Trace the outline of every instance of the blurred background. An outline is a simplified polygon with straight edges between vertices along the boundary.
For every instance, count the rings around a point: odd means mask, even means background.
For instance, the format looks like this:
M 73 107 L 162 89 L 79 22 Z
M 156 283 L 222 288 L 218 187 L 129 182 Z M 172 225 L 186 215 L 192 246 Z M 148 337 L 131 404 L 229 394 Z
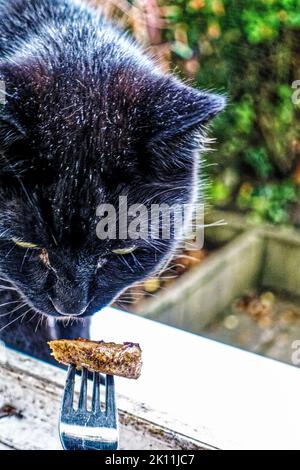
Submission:
M 300 106 L 293 103 L 292 96 L 295 91 L 292 87 L 293 82 L 300 79 L 300 0 L 137 0 L 96 0 L 92 2 L 101 6 L 107 16 L 112 17 L 125 27 L 130 29 L 138 40 L 148 47 L 164 69 L 170 69 L 196 86 L 228 93 L 230 107 L 214 124 L 213 135 L 217 138 L 216 152 L 209 155 L 209 161 L 218 163 L 207 168 L 210 179 L 210 196 L 211 204 L 247 213 L 250 218 L 257 222 L 267 221 L 276 224 L 294 224 L 300 226 L 299 194 L 300 180 Z
M 300 338 L 300 305 L 298 296 L 300 253 L 300 101 L 300 0 L 89 0 L 102 9 L 103 13 L 133 34 L 157 60 L 164 70 L 169 70 L 195 86 L 228 94 L 228 109 L 214 121 L 211 131 L 216 140 L 213 146 L 214 151 L 207 154 L 205 166 L 207 225 L 204 248 L 200 252 L 180 249 L 165 271 L 126 292 L 117 303 L 119 307 L 196 333 L 204 335 L 291 363 L 294 341 Z M 227 225 L 212 227 L 224 219 Z

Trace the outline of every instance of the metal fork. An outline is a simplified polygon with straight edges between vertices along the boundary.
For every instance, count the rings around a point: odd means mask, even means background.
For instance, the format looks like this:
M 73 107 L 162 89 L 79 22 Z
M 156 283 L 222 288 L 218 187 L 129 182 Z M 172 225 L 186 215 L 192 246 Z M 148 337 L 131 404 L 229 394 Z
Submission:
M 105 410 L 101 411 L 100 396 L 100 373 L 93 372 L 93 389 L 91 410 L 87 410 L 87 386 L 88 372 L 84 367 L 81 374 L 81 386 L 78 404 L 78 408 L 75 410 L 73 405 L 74 399 L 74 390 L 76 370 L 74 366 L 69 366 L 60 414 L 59 429 L 60 438 L 62 445 L 65 450 L 116 450 L 118 447 L 118 429 L 117 410 L 115 397 L 114 376 L 106 375 L 106 391 Z

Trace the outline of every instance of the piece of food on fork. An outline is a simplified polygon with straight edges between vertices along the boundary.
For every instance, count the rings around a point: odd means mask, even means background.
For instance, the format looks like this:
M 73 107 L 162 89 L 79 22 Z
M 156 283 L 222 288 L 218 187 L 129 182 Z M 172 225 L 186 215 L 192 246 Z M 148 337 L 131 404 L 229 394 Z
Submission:
M 80 338 L 76 339 L 61 339 L 47 342 L 52 350 L 52 356 L 59 362 L 67 365 L 72 364 L 78 369 L 86 368 L 90 371 L 94 371 L 109 375 L 115 375 L 132 379 L 136 379 L 140 376 L 142 364 L 142 352 L 139 344 L 135 343 L 126 342 L 122 344 L 117 344 L 112 342 L 108 343 L 101 341 L 92 341 L 87 339 Z

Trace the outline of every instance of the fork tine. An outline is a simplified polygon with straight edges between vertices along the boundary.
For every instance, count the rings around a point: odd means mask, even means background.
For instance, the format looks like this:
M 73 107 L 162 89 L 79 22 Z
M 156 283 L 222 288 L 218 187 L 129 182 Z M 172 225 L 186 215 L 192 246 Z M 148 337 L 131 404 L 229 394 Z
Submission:
M 97 413 L 101 411 L 100 402 L 100 377 L 99 373 L 95 372 L 93 374 L 93 386 L 92 405 L 92 411 L 93 413 Z
M 115 399 L 115 394 L 114 377 L 110 375 L 107 375 L 106 378 L 106 416 L 111 415 L 112 417 L 115 416 L 116 412 Z
M 82 411 L 86 411 L 87 407 L 87 369 L 83 368 L 82 367 L 81 384 L 79 399 L 78 406 L 78 410 Z
M 72 408 L 73 404 L 74 386 L 75 380 L 75 370 L 76 372 L 75 366 L 71 365 L 70 365 L 68 369 L 68 371 L 64 392 L 62 403 L 62 410 L 64 413 L 68 413 Z
M 68 372 L 61 410 L 59 426 L 59 434 L 62 445 L 65 450 L 118 450 L 118 427 L 117 406 L 115 402 L 115 395 L 114 376 L 105 376 L 106 388 L 106 408 L 105 413 L 101 413 L 100 383 L 103 377 L 98 373 L 94 373 L 92 404 L 92 409 L 87 411 L 87 388 L 88 372 L 86 368 L 82 368 L 82 376 L 78 408 L 74 410 L 74 395 L 75 375 L 76 371 L 75 366 L 70 366 Z

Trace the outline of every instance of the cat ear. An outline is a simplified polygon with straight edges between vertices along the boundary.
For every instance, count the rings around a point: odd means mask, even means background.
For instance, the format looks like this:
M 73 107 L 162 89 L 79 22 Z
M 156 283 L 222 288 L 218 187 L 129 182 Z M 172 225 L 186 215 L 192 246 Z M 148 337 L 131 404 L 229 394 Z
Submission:
M 162 87 L 157 98 L 155 106 L 154 117 L 155 122 L 153 122 L 155 132 L 153 136 L 153 140 L 162 141 L 172 138 L 180 137 L 201 129 L 214 117 L 225 108 L 226 100 L 224 96 L 191 88 L 174 80 L 173 82 L 166 87 Z

